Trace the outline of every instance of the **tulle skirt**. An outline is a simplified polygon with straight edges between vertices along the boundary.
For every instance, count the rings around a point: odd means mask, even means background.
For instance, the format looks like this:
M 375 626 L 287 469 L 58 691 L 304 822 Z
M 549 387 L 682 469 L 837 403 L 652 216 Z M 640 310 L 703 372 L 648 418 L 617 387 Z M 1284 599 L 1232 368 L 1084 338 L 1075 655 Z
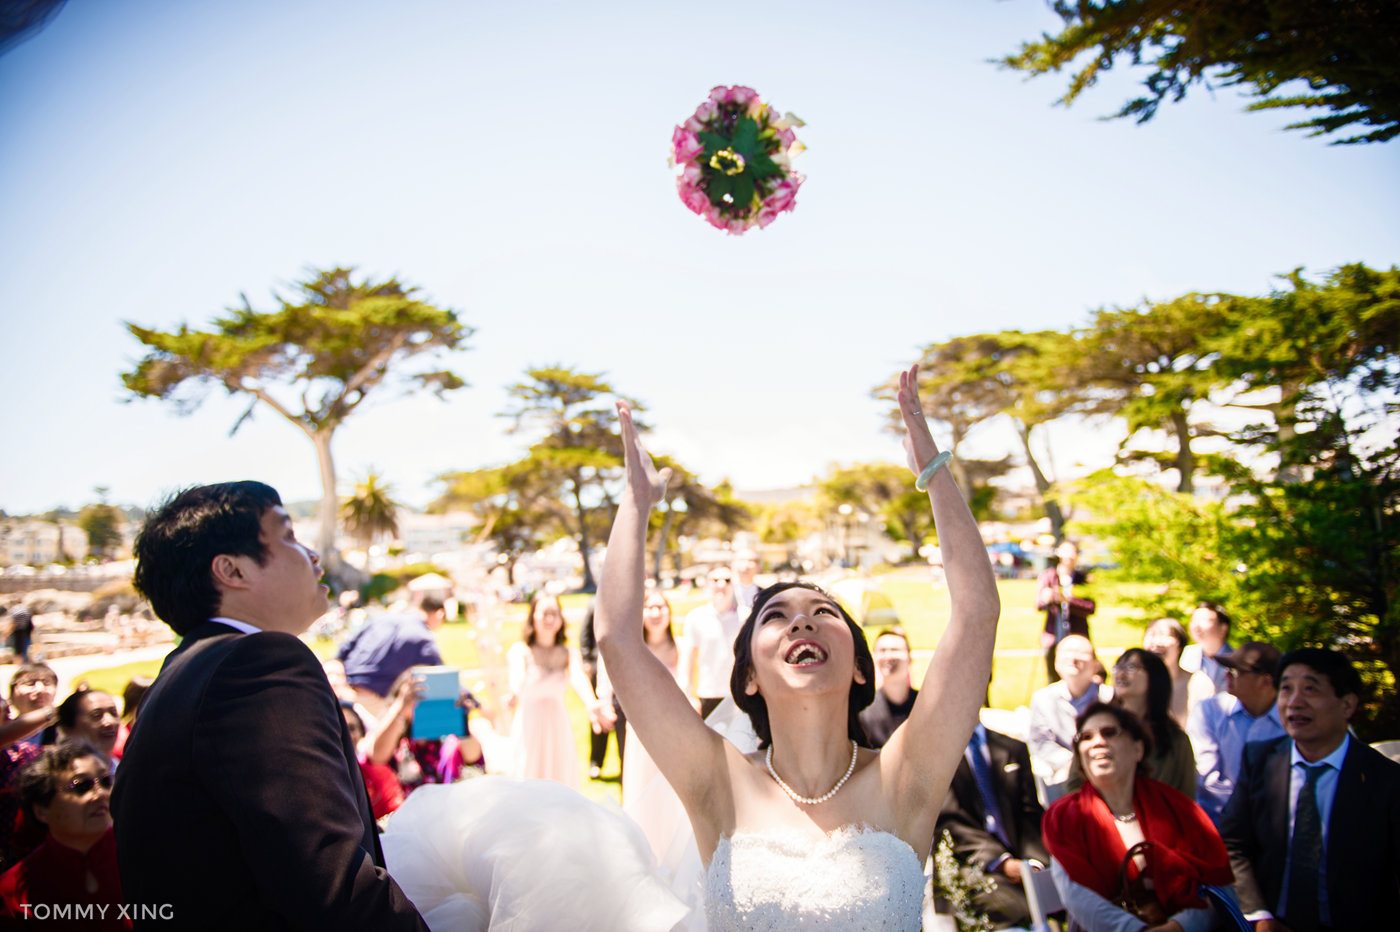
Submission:
M 638 824 L 615 808 L 596 803 L 555 782 L 486 776 L 451 785 L 431 785 L 418 788 L 392 817 L 381 839 L 389 871 L 435 932 L 526 932 L 530 930 L 570 929 L 579 932 L 667 932 L 683 924 L 690 910 L 671 891 Z

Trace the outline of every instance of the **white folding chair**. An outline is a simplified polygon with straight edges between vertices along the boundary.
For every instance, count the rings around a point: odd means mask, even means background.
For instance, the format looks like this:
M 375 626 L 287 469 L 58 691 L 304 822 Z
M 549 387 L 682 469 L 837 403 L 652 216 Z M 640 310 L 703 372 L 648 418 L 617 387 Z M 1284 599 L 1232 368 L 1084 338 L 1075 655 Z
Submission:
M 1371 747 L 1393 761 L 1400 762 L 1400 740 L 1387 740 L 1373 743 Z
M 1054 883 L 1051 872 L 1048 868 L 1037 869 L 1036 865 L 1029 861 L 1022 861 L 1022 880 L 1026 895 L 1032 922 L 1033 932 L 1052 932 L 1047 920 L 1048 915 L 1065 909 Z

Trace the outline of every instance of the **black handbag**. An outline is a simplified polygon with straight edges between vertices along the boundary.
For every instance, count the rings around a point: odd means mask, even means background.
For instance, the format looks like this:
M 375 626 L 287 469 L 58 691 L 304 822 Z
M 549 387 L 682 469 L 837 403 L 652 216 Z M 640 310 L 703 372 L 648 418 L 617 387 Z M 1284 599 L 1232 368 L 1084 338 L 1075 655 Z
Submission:
M 1129 879 L 1130 866 L 1135 856 L 1141 853 L 1147 860 L 1153 847 L 1150 841 L 1142 841 L 1129 848 L 1120 865 L 1118 893 L 1110 899 L 1117 906 L 1151 926 L 1159 925 L 1170 918 L 1154 891 L 1147 887 L 1148 870 L 1144 868 L 1134 878 Z

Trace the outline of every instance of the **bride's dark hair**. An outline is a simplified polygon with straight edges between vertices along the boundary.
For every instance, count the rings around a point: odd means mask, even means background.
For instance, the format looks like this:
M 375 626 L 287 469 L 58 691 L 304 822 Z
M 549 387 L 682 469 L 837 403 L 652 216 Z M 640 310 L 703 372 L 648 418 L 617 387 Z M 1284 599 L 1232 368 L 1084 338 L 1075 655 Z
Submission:
M 863 631 L 838 600 L 817 585 L 801 581 L 778 582 L 759 591 L 755 597 L 752 609 L 736 637 L 734 644 L 734 664 L 730 678 L 731 693 L 737 706 L 749 715 L 761 749 L 771 744 L 771 729 L 765 700 L 758 692 L 751 695 L 745 692 L 752 667 L 751 637 L 756 621 L 767 602 L 780 593 L 793 588 L 802 588 L 819 593 L 831 601 L 850 630 L 853 639 L 855 667 L 863 674 L 864 683 L 852 682 L 849 694 L 847 728 L 849 737 L 865 747 L 869 743 L 859 720 L 859 712 L 872 703 L 875 693 L 875 671 L 873 657 Z

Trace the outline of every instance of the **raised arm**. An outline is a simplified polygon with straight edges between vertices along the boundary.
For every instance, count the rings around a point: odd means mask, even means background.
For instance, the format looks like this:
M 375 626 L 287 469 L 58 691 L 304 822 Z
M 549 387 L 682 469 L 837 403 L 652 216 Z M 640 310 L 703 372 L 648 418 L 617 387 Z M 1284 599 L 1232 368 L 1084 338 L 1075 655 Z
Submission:
M 928 669 L 909 719 L 897 730 L 883 749 L 880 760 L 882 783 L 903 837 L 931 840 L 939 807 L 975 724 L 987 690 L 1000 605 L 993 571 L 977 526 L 948 469 L 943 466 L 929 478 L 927 489 L 935 520 L 951 603 L 950 621 Z M 910 467 L 917 477 L 939 454 L 918 399 L 917 364 L 899 376 L 898 404 L 906 430 L 904 443 Z
M 723 797 L 714 790 L 728 786 L 722 739 L 702 723 L 671 674 L 644 643 L 642 618 L 645 575 L 644 563 L 647 522 L 650 509 L 660 499 L 671 470 L 657 471 L 643 446 L 626 403 L 618 403 L 628 481 L 616 513 L 598 591 L 595 621 L 599 650 L 613 690 L 625 709 L 630 724 L 693 818 Z

